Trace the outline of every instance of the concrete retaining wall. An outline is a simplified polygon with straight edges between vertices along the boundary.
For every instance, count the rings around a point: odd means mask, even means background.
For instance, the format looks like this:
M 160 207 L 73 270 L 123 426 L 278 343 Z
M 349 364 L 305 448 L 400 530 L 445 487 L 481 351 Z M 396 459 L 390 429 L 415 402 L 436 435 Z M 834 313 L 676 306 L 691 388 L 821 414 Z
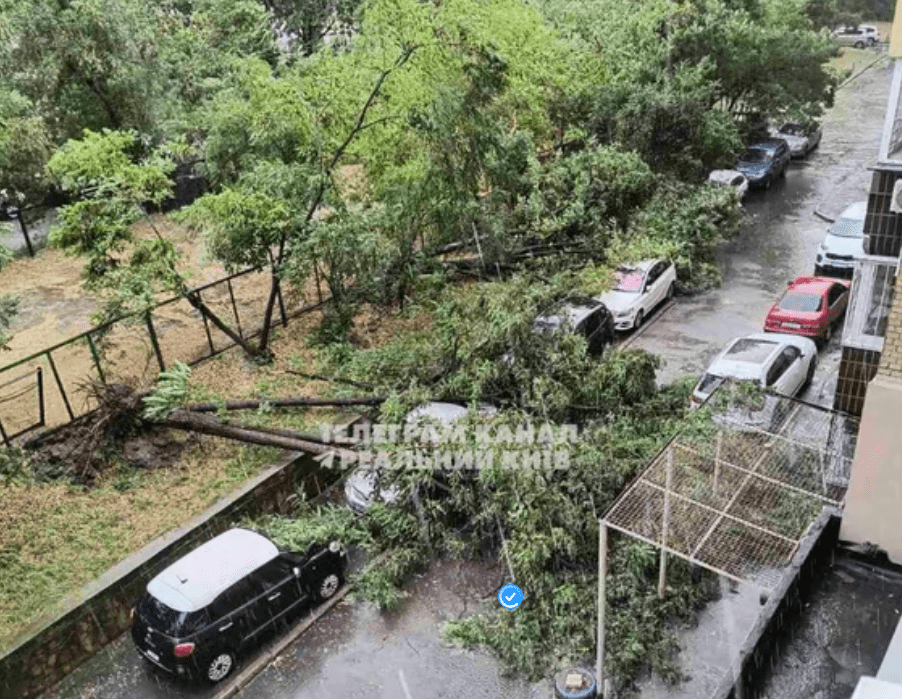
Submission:
M 272 512 L 287 512 L 296 493 L 300 488 L 312 496 L 317 495 L 322 479 L 319 464 L 309 457 L 294 452 L 266 470 L 183 527 L 167 533 L 117 565 L 66 602 L 64 611 L 54 618 L 38 623 L 0 659 L 0 698 L 5 699 L 28 699 L 50 687 L 130 627 L 130 611 L 133 604 L 143 593 L 147 582 L 162 569 L 202 543 L 225 530 L 242 517 Z
M 800 613 L 815 576 L 832 554 L 838 539 L 840 519 L 833 511 L 825 509 L 802 541 L 792 563 L 779 584 L 771 593 L 756 622 L 742 646 L 732 667 L 710 699 L 756 699 L 764 679 L 778 657 L 785 639 L 790 633 Z

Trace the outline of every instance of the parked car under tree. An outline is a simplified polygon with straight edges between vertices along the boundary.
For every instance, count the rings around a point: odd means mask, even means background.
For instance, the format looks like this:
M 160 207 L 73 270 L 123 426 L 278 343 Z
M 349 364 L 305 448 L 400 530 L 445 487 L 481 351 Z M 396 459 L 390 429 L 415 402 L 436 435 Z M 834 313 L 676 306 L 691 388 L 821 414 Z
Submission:
M 788 144 L 782 139 L 771 138 L 762 140 L 750 145 L 746 151 L 740 158 L 735 168 L 748 179 L 750 186 L 765 189 L 769 189 L 773 181 L 780 177 L 784 177 L 791 157 Z
M 670 260 L 650 259 L 633 264 L 620 266 L 615 270 L 613 288 L 597 299 L 608 307 L 614 316 L 616 330 L 621 331 L 640 328 L 648 314 L 661 304 L 674 296 L 676 284 L 676 272 L 674 264 Z
M 789 146 L 791 157 L 805 157 L 820 144 L 822 129 L 817 124 L 804 124 L 800 122 L 791 121 L 772 128 L 770 132 L 773 137 L 785 140 Z
M 712 362 L 694 389 L 690 400 L 697 406 L 705 401 L 724 379 L 753 381 L 762 387 L 782 395 L 796 396 L 813 377 L 817 361 L 817 347 L 811 339 L 795 335 L 772 333 L 757 333 L 732 340 Z
M 309 605 L 332 597 L 342 584 L 346 565 L 346 551 L 337 541 L 326 547 L 314 545 L 305 553 L 282 552 L 267 538 L 250 530 L 236 528 L 226 531 L 192 551 L 162 571 L 148 583 L 145 594 L 133 608 L 131 635 L 141 655 L 155 666 L 184 679 L 203 678 L 210 682 L 219 682 L 231 673 L 242 654 L 258 645 L 281 625 L 288 623 L 294 614 Z

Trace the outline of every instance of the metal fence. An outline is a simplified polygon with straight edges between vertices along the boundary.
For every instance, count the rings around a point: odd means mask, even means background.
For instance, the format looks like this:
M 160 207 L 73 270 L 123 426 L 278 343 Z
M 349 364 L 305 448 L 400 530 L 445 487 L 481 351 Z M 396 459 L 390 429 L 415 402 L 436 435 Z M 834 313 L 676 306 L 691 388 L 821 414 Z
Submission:
M 234 347 L 236 343 L 214 326 L 182 297 L 173 297 L 159 303 L 147 311 L 126 316 L 96 327 L 0 368 L 0 437 L 8 447 L 14 439 L 42 427 L 57 427 L 82 417 L 96 408 L 91 392 L 85 389 L 92 382 L 112 383 L 137 380 L 146 384 L 177 361 L 194 365 Z M 270 275 L 257 269 L 249 269 L 215 280 L 194 290 L 202 300 L 244 339 L 251 339 L 261 334 L 266 304 L 270 290 Z M 280 290 L 272 327 L 285 326 L 290 319 L 314 310 L 325 303 L 320 295 L 316 304 L 288 308 Z

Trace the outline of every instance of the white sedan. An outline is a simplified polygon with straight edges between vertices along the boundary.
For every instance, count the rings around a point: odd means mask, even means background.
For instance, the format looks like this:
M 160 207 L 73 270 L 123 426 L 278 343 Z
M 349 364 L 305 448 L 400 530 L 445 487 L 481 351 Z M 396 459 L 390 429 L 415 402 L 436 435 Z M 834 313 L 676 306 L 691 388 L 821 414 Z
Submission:
M 811 151 L 818 146 L 823 132 L 820 127 L 814 124 L 803 124 L 799 122 L 787 122 L 777 127 L 772 127 L 769 131 L 771 136 L 784 139 L 789 146 L 792 157 L 805 157 Z
M 791 397 L 797 395 L 812 378 L 816 367 L 817 357 L 817 347 L 811 339 L 801 336 L 779 333 L 757 333 L 732 340 L 710 365 L 707 371 L 695 387 L 691 399 L 696 405 L 704 402 L 724 379 L 750 380 L 775 393 Z
M 729 186 L 735 188 L 739 196 L 740 200 L 743 200 L 747 193 L 749 186 L 747 178 L 741 173 L 735 170 L 714 170 L 709 174 L 708 181 L 718 186 Z
M 672 298 L 675 292 L 676 272 L 674 264 L 668 260 L 651 259 L 642 261 L 635 264 L 619 266 L 615 271 L 615 279 L 611 290 L 596 299 L 608 307 L 614 318 L 616 330 L 621 331 L 640 328 L 648 314 L 663 302 Z

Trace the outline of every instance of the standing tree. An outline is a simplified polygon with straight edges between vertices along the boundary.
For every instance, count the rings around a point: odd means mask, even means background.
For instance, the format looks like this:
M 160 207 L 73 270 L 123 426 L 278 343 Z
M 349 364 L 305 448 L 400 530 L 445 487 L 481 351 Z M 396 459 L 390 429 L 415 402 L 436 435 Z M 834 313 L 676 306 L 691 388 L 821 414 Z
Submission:
M 147 212 L 148 205 L 159 206 L 171 192 L 172 183 L 167 176 L 174 166 L 171 153 L 162 147 L 142 155 L 145 148 L 136 133 L 108 131 L 100 133 L 86 131 L 83 139 L 69 141 L 56 152 L 48 165 L 49 174 L 64 189 L 79 198 L 59 211 L 60 222 L 51 235 L 51 244 L 70 254 L 87 258 L 85 273 L 86 284 L 106 295 L 107 302 L 101 313 L 100 321 L 111 320 L 129 312 L 142 311 L 152 307 L 161 293 L 176 294 L 184 299 L 253 358 L 258 350 L 203 302 L 199 294 L 188 285 L 186 276 L 179 268 L 179 254 L 174 245 L 161 234 Z M 133 223 L 144 218 L 153 233 L 152 238 L 136 238 Z

